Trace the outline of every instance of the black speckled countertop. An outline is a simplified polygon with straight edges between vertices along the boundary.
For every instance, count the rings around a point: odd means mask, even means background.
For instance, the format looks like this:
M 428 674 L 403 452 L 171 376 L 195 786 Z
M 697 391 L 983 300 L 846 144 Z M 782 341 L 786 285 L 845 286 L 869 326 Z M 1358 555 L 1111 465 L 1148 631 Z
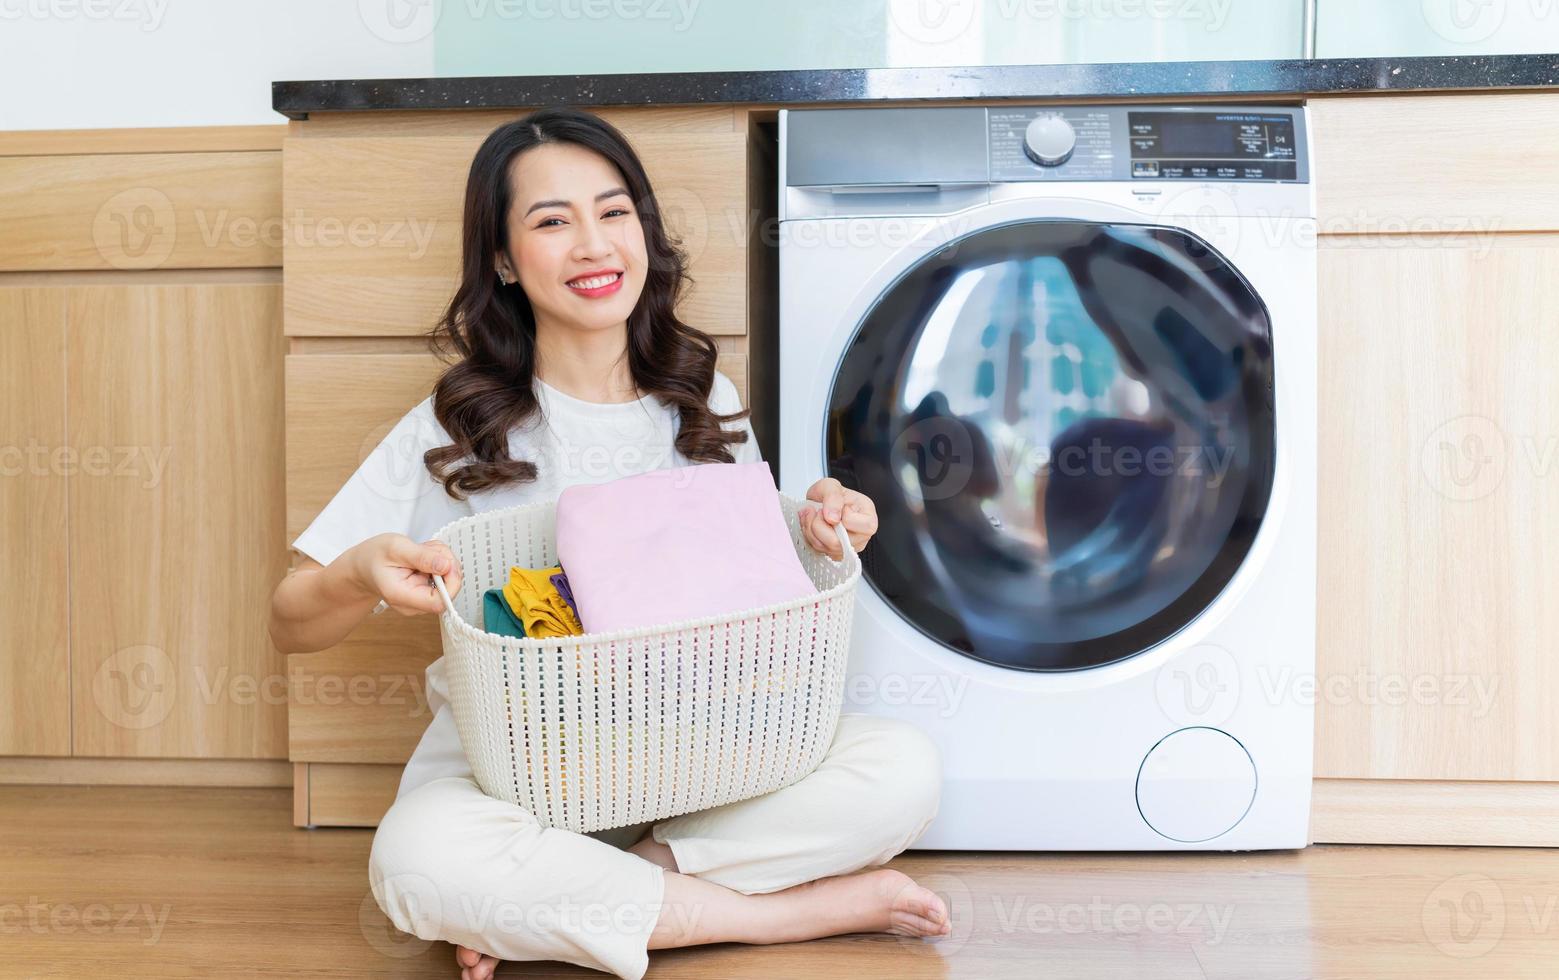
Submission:
M 949 101 L 1054 98 L 1128 98 L 1156 96 L 1292 96 L 1379 92 L 1538 89 L 1559 87 L 1559 54 L 1489 56 L 1137 63 L 926 68 L 896 68 L 292 81 L 273 81 L 273 108 L 292 119 L 304 119 L 313 111 L 493 109 L 562 104 L 580 106 L 689 105 L 731 103 L 781 106 L 895 100 Z

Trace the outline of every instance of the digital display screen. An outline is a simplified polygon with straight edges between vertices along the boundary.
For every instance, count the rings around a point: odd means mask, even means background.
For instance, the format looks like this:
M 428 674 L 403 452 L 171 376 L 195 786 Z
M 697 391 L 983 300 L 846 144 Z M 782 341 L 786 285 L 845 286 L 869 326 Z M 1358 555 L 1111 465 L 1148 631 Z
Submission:
M 1228 155 L 1235 151 L 1235 131 L 1229 125 L 1213 122 L 1189 122 L 1161 128 L 1162 148 L 1165 155 L 1177 157 L 1200 157 Z
M 1266 112 L 1159 112 L 1128 112 L 1128 120 L 1133 178 L 1153 178 L 1297 180 L 1295 125 L 1291 115 Z

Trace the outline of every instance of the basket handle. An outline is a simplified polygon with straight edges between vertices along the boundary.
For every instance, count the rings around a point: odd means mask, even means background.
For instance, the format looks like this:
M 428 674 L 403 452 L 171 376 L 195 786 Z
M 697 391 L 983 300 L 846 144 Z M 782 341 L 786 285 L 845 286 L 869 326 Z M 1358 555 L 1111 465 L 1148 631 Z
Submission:
M 451 598 L 446 588 L 443 576 L 435 573 L 433 577 L 436 588 L 443 600 L 447 612 L 451 614 L 455 614 L 455 608 Z
M 830 555 L 830 560 L 842 563 L 847 555 L 854 551 L 852 543 L 850 539 L 848 530 L 845 527 L 842 519 L 832 527 L 838 535 L 842 548 L 840 559 L 832 559 Z

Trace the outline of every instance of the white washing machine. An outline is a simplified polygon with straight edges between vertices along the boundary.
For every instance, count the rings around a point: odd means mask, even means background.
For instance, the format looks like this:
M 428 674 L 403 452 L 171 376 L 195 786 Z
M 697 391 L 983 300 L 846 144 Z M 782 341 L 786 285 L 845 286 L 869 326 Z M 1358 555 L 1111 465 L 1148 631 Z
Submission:
M 1316 214 L 1304 107 L 1087 105 L 1074 107 L 938 107 L 790 110 L 779 113 L 780 485 L 796 495 L 827 474 L 874 499 L 882 527 L 866 551 L 844 708 L 908 719 L 940 744 L 945 782 L 939 815 L 916 848 L 1055 850 L 1237 850 L 1306 847 L 1312 775 L 1316 511 Z

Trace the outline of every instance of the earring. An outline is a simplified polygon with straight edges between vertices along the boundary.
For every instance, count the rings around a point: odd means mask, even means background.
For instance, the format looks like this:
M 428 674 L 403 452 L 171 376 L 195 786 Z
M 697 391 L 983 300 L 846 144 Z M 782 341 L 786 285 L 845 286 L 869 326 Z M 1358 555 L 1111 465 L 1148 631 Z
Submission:
M 498 270 L 498 277 L 502 285 L 507 286 L 508 282 L 502 270 Z

